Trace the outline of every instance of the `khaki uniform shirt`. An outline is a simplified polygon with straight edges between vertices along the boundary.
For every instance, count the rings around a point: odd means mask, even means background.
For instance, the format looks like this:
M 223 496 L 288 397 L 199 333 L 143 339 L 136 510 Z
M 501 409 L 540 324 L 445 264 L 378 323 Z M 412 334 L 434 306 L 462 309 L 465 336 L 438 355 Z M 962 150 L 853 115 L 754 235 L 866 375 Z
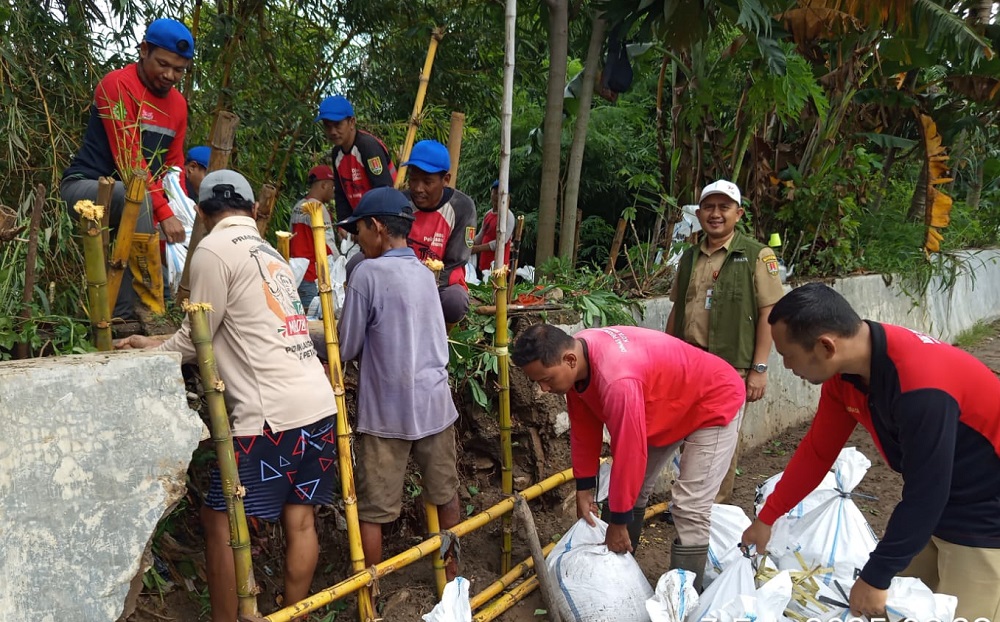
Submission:
M 684 333 L 686 340 L 703 348 L 708 348 L 710 325 L 710 311 L 706 302 L 713 285 L 724 262 L 733 236 L 724 245 L 710 254 L 707 249 L 707 239 L 701 242 L 689 284 L 689 293 L 694 293 L 686 306 L 684 318 L 675 317 L 674 322 L 684 322 Z M 765 246 L 759 253 L 754 271 L 754 292 L 758 309 L 775 304 L 784 294 L 778 273 L 777 259 L 772 249 Z M 670 301 L 677 302 L 677 280 L 675 279 L 669 294 Z

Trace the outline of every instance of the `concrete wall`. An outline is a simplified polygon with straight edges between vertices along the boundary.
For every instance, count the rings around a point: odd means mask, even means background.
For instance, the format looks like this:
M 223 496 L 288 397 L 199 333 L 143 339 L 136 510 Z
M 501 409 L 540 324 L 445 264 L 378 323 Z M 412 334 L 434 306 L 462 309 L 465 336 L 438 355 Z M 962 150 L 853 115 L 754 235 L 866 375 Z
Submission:
M 881 275 L 854 276 L 835 280 L 830 285 L 847 299 L 863 318 L 910 327 L 950 342 L 980 321 L 992 321 L 1000 316 L 1000 250 L 958 252 L 961 262 L 950 288 L 946 280 L 939 277 L 933 279 L 923 294 L 914 299 L 897 277 L 888 285 Z M 742 430 L 745 443 L 750 447 L 759 446 L 784 430 L 811 419 L 819 396 L 819 389 L 797 378 L 782 366 L 781 360 L 773 350 L 769 358 L 769 385 L 764 399 L 748 407 Z M 643 300 L 644 315 L 636 320 L 640 326 L 663 331 L 672 303 L 666 297 Z M 562 327 L 572 334 L 583 328 L 580 323 Z
M 143 552 L 161 516 L 185 493 L 186 468 L 205 428 L 196 413 L 188 408 L 177 355 L 146 352 L 55 357 L 0 363 L 0 524 L 0 622 L 59 622 L 64 621 L 113 622 L 121 616 L 132 580 L 141 571 Z

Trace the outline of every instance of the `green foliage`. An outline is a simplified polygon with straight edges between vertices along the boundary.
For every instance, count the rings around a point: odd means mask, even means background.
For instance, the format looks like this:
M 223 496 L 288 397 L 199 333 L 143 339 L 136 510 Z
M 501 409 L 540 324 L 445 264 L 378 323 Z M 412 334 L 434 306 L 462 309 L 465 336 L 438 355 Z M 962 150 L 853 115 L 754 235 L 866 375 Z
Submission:
M 791 43 L 781 43 L 786 59 L 786 70 L 782 75 L 771 72 L 756 75 L 755 80 L 747 92 L 747 100 L 753 119 L 764 119 L 767 112 L 772 112 L 783 124 L 787 125 L 799 119 L 808 104 L 812 104 L 816 111 L 821 122 L 825 122 L 829 109 L 829 103 L 823 90 L 815 79 L 811 66 L 802 56 L 794 52 L 794 48 Z
M 955 345 L 964 349 L 974 348 L 989 338 L 993 337 L 996 331 L 995 326 L 979 320 L 975 325 L 959 334 L 955 339 Z

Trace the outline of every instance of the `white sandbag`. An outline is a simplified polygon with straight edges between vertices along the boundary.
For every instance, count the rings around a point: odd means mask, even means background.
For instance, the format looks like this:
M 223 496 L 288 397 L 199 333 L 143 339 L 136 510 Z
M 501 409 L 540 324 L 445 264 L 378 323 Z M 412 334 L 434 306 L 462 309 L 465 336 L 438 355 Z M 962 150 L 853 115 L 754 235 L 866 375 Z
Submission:
M 940 622 L 953 622 L 958 601 L 955 596 L 934 593 L 919 579 L 911 577 L 894 577 L 889 587 L 886 604 L 886 611 L 889 622 L 901 622 L 913 620 L 934 620 Z M 839 620 L 867 620 L 867 618 L 857 618 L 851 615 L 848 607 L 850 591 L 854 581 L 842 582 L 838 580 L 829 585 L 820 584 L 816 597 L 829 608 L 823 612 L 814 604 L 805 607 L 802 611 L 805 615 L 823 622 L 833 622 Z
M 791 578 L 788 572 L 781 572 L 750 595 L 743 594 L 738 596 L 721 608 L 712 611 L 702 620 L 716 622 L 745 622 L 749 620 L 756 622 L 785 622 L 784 611 L 791 598 L 792 584 Z
M 517 268 L 515 273 L 518 278 L 524 281 L 529 282 L 534 282 L 535 270 L 534 266 L 521 266 Z
M 878 540 L 864 516 L 850 497 L 850 493 L 861 480 L 872 463 L 854 448 L 844 448 L 834 466 L 835 489 L 818 488 L 809 495 L 810 508 L 798 519 L 781 516 L 774 524 L 768 550 L 780 569 L 800 571 L 802 566 L 794 553 L 800 553 L 808 567 L 820 566 L 833 569 L 814 576 L 826 584 L 835 579 L 850 583 L 867 561 Z
M 180 186 L 180 169 L 174 166 L 164 175 L 162 185 L 170 207 L 174 215 L 184 227 L 185 233 L 185 238 L 183 242 L 175 243 L 167 243 L 165 249 L 165 260 L 167 271 L 167 286 L 173 296 L 177 293 L 186 260 L 191 233 L 196 214 L 195 209 L 195 202 L 187 196 L 185 189 Z
M 652 622 L 684 622 L 686 617 L 696 608 L 699 600 L 698 594 L 694 587 L 696 573 L 680 569 L 675 569 L 664 573 L 659 579 L 653 597 L 646 601 L 646 609 Z
M 422 620 L 426 622 L 472 622 L 472 616 L 469 592 L 469 581 L 462 577 L 456 577 L 455 579 L 447 583 L 444 589 L 441 600 L 429 613 L 422 616 Z
M 555 582 L 565 598 L 569 609 L 563 617 L 565 622 L 616 622 L 622 620 L 650 622 L 645 603 L 653 594 L 653 590 L 638 564 L 631 554 L 617 554 L 608 550 L 604 544 L 608 525 L 594 516 L 596 526 L 592 527 L 583 519 L 579 520 L 564 534 L 546 560 L 546 564 Z
M 744 595 L 754 595 L 756 591 L 753 569 L 751 559 L 741 555 L 727 566 L 711 585 L 705 589 L 699 600 L 698 606 L 693 613 L 688 616 L 686 622 L 701 622 L 706 616 L 711 619 L 710 613 L 724 608 L 731 602 Z
M 345 287 L 347 258 L 342 255 L 335 257 L 332 254 L 327 256 L 332 291 L 333 295 L 334 312 L 337 317 L 343 308 L 346 292 Z M 309 319 L 322 319 L 322 315 L 321 297 L 316 295 L 306 310 L 306 314 Z
M 709 586 L 719 575 L 729 563 L 742 554 L 738 547 L 744 531 L 751 525 L 751 521 L 742 508 L 733 505 L 713 504 L 711 512 L 708 554 L 703 582 L 704 586 Z
M 480 285 L 486 278 L 486 273 L 481 281 L 478 275 L 476 267 L 471 259 L 465 263 L 465 282 L 470 285 Z

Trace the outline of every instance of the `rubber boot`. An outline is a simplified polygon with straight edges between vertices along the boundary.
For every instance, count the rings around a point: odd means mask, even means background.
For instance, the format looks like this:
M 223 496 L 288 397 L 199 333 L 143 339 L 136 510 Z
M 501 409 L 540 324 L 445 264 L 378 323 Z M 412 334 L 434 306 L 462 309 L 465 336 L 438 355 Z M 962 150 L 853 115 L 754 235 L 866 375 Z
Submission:
M 640 538 L 644 525 L 644 521 L 645 507 L 635 507 L 632 512 L 632 520 L 628 523 L 627 528 L 633 550 L 633 555 L 637 552 L 640 542 Z
M 709 544 L 697 545 L 681 545 L 676 539 L 671 548 L 670 569 L 683 569 L 697 574 L 693 585 L 699 594 L 703 591 L 703 576 L 705 571 Z

